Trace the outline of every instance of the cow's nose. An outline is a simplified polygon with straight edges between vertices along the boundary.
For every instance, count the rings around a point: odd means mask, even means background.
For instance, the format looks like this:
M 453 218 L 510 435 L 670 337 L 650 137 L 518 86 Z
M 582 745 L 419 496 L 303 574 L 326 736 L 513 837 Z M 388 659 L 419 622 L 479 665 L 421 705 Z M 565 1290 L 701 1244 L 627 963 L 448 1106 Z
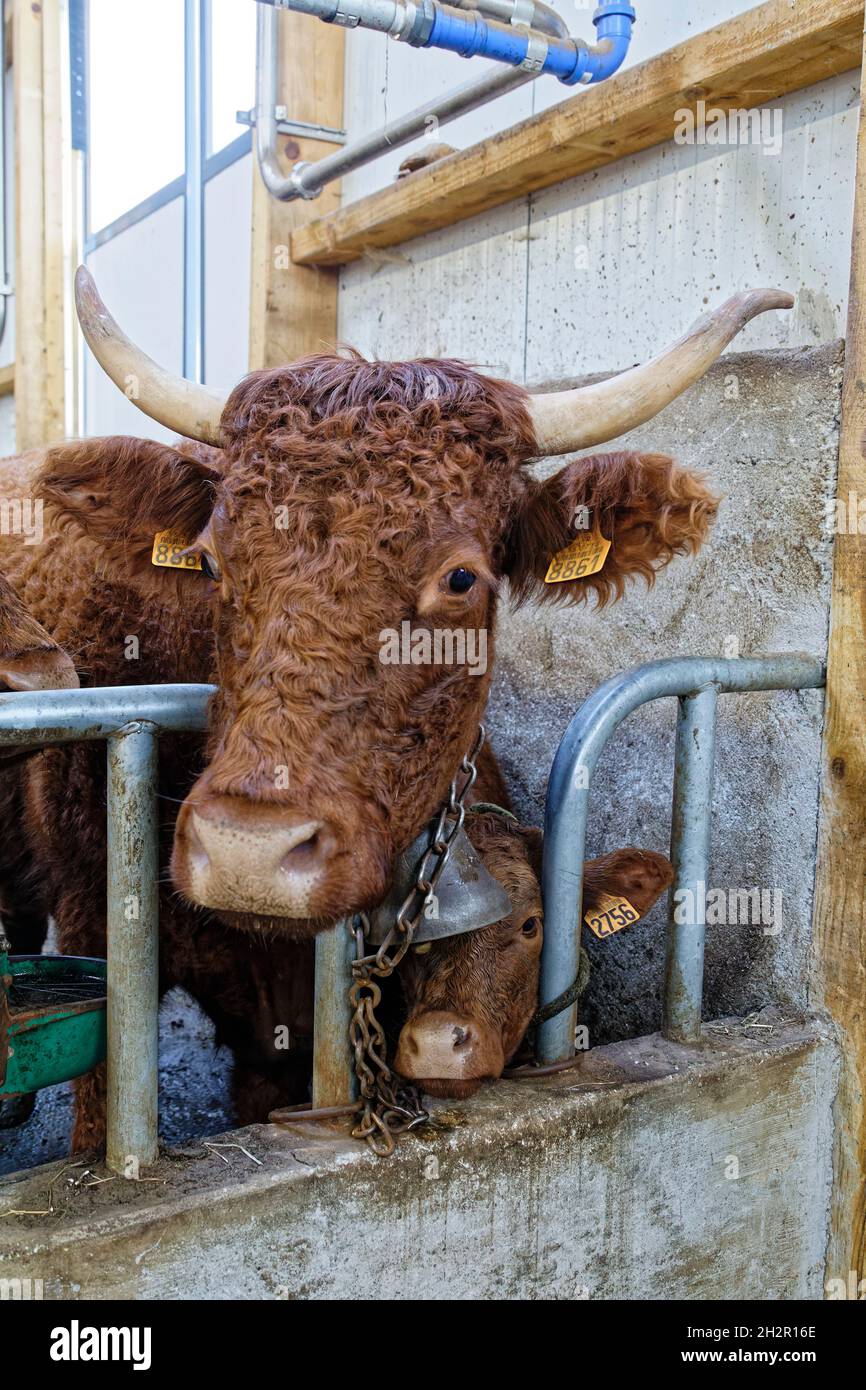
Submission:
M 302 812 L 248 802 L 238 797 L 208 796 L 191 805 L 183 827 L 186 877 L 193 900 L 213 909 L 283 917 L 303 917 L 308 915 L 311 895 L 339 845 L 333 827 Z
M 496 1031 L 477 1020 L 446 1011 L 432 1011 L 421 1014 L 402 1029 L 395 1058 L 395 1069 L 405 1078 L 419 1081 L 444 1080 L 469 1081 L 499 1076 L 505 1063 L 501 1040 Z

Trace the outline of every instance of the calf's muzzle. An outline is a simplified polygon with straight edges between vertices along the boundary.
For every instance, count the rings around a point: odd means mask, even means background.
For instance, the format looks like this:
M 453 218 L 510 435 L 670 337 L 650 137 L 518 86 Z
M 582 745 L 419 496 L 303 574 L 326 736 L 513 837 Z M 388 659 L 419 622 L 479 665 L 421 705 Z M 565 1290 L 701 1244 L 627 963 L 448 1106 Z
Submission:
M 485 1081 L 500 1076 L 505 1063 L 501 1039 L 498 1032 L 478 1020 L 443 1011 L 424 1012 L 415 1020 L 406 1024 L 401 1033 L 394 1065 L 400 1075 L 421 1085 L 425 1092 L 432 1095 L 469 1095 Z

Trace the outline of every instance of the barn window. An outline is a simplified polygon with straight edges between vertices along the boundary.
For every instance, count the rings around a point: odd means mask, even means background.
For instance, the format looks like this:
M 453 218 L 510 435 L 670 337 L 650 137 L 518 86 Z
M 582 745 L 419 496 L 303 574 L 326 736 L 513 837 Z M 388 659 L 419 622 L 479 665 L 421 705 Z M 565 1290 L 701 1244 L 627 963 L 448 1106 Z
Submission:
M 246 286 L 241 270 L 249 251 L 238 239 L 249 235 L 250 129 L 236 118 L 253 105 L 255 74 L 255 7 L 230 0 L 154 0 L 145 8 L 131 0 L 73 0 L 70 8 L 74 143 L 83 153 L 85 255 L 122 314 L 154 352 L 191 378 L 219 383 L 236 379 L 246 371 Z M 89 361 L 85 367 L 84 403 L 86 432 L 101 433 L 132 429 L 127 401 L 112 402 Z

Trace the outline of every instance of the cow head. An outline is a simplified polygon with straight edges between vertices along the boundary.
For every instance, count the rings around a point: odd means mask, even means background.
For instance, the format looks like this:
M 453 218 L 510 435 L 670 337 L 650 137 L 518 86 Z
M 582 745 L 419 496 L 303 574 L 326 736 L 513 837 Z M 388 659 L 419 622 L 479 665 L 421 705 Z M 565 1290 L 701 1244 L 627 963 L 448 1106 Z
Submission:
M 427 943 L 408 954 L 400 968 L 407 1012 L 395 1055 L 395 1070 L 434 1097 L 464 1098 L 476 1092 L 483 1082 L 497 1079 L 517 1049 L 537 1009 L 543 924 L 540 882 L 542 831 L 520 826 L 492 813 L 467 817 L 471 839 L 490 871 L 508 891 L 513 910 L 507 919 L 479 930 Z M 602 894 L 624 896 L 643 916 L 673 881 L 672 864 L 662 855 L 629 847 L 584 864 L 583 910 L 595 908 Z
M 224 400 L 189 382 L 173 380 L 130 343 L 110 317 L 86 272 L 78 272 L 78 313 L 88 342 L 107 373 L 151 416 L 202 443 L 173 449 L 136 440 L 92 441 L 50 458 L 41 491 L 64 523 L 78 524 L 99 541 L 108 565 L 152 592 L 174 584 L 181 606 L 211 605 L 219 692 L 212 706 L 209 763 L 179 812 L 173 855 L 174 882 L 189 901 L 216 910 L 233 924 L 308 935 L 383 898 L 395 854 L 414 839 L 440 803 L 483 713 L 490 677 L 497 598 L 507 582 L 516 596 L 574 600 L 617 598 L 632 575 L 648 579 L 674 555 L 697 549 L 717 506 L 703 482 L 662 456 L 623 453 L 578 460 L 542 483 L 524 469 L 531 457 L 606 440 L 654 413 L 701 373 L 748 318 L 787 299 L 771 292 L 737 297 L 656 363 L 627 374 L 616 391 L 610 383 L 538 397 L 452 361 L 367 362 L 357 356 L 318 356 L 248 377 Z M 550 555 L 574 539 L 574 520 L 585 509 L 613 545 L 600 575 L 545 587 Z M 149 564 L 154 533 L 164 528 L 182 532 L 204 572 L 168 573 Z

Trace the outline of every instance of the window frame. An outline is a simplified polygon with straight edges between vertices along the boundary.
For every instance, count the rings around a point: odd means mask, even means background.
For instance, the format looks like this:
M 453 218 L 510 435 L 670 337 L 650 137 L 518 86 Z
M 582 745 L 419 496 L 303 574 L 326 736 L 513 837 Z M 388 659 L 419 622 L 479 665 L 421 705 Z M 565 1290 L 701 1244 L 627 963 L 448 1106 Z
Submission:
M 205 259 L 205 191 L 208 183 L 252 150 L 251 127 L 219 150 L 210 154 L 212 91 L 211 41 L 212 37 L 212 0 L 184 0 L 184 172 L 98 230 L 90 227 L 90 89 L 87 62 L 90 0 L 70 0 L 70 49 L 73 57 L 78 107 L 73 119 L 73 145 L 82 151 L 84 170 L 84 255 L 86 260 L 93 252 L 176 199 L 183 198 L 183 370 L 186 377 L 201 383 L 205 375 L 205 314 L 204 291 Z

